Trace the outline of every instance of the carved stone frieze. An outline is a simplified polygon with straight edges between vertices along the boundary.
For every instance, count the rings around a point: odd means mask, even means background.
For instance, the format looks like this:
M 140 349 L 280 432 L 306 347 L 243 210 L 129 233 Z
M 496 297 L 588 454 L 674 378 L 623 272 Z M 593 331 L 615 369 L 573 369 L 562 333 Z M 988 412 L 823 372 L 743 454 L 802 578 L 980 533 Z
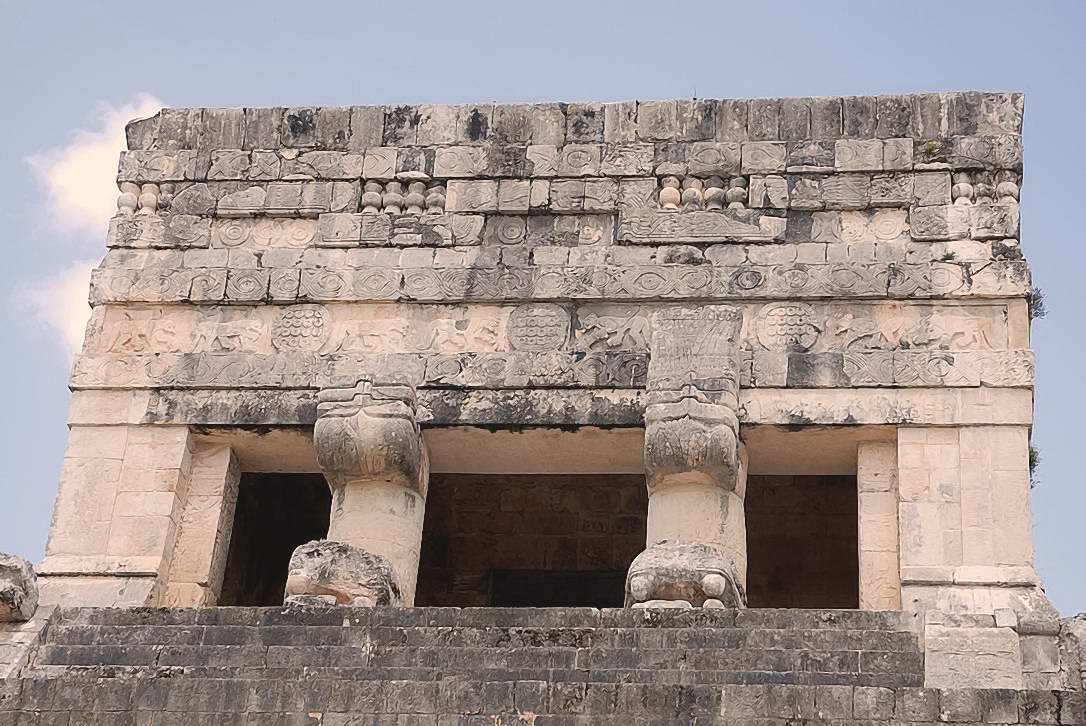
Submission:
M 528 353 L 468 353 L 434 356 L 427 359 L 424 385 L 495 389 L 512 388 L 553 388 L 570 387 L 639 388 L 644 386 L 648 367 L 648 355 L 626 352 L 577 354 L 540 351 Z
M 211 352 L 175 354 L 83 355 L 76 359 L 71 382 L 72 388 L 258 388 L 309 389 L 351 376 L 351 366 L 401 365 L 425 361 L 426 374 L 417 385 L 476 388 L 518 388 L 581 387 L 646 388 L 649 356 L 631 351 L 595 352 L 526 351 L 522 352 L 407 353 L 385 354 L 374 352 L 312 353 L 301 351 L 270 354 Z M 720 385 L 759 388 L 954 387 L 1024 387 L 1033 386 L 1033 359 L 1030 351 L 855 351 L 802 353 L 779 351 L 758 351 L 735 357 L 735 383 L 729 379 Z M 698 405 L 685 405 L 680 397 L 670 401 L 662 391 L 651 399 L 661 404 L 658 419 L 664 423 L 691 418 L 712 426 L 714 421 L 731 419 Z M 692 400 L 709 402 L 724 395 L 708 388 Z
M 762 212 L 731 210 L 717 212 L 695 211 L 683 214 L 675 211 L 632 210 L 621 215 L 618 230 L 618 238 L 627 242 L 644 244 L 703 243 L 727 241 L 766 241 L 783 239 L 786 231 L 786 218 L 766 215 Z
M 85 350 L 88 354 L 269 353 L 371 354 L 404 352 L 440 354 L 520 350 L 648 353 L 652 330 L 652 317 L 662 303 L 609 303 L 562 305 L 539 303 L 515 305 L 429 305 L 398 303 L 334 305 L 312 304 L 253 306 L 100 306 L 88 333 Z M 982 303 L 944 304 L 916 301 L 815 302 L 739 303 L 745 322 L 739 341 L 744 350 L 773 353 L 894 351 L 1002 351 L 1025 344 L 1020 334 L 1012 340 L 1007 305 Z
M 1003 261 L 975 265 L 955 262 L 923 264 L 895 263 L 859 263 L 720 266 L 687 264 L 504 267 L 496 268 L 378 267 L 334 269 L 324 268 L 295 268 L 286 272 L 301 274 L 295 299 L 302 301 L 371 301 L 405 299 L 429 302 L 532 300 L 660 300 L 690 298 L 716 300 L 818 298 L 842 297 L 859 298 L 1011 297 L 1024 295 L 1030 288 L 1029 274 L 1021 261 Z M 106 267 L 92 273 L 92 303 L 228 301 L 225 268 L 148 268 L 134 269 Z M 285 271 L 273 269 L 269 273 L 277 280 Z

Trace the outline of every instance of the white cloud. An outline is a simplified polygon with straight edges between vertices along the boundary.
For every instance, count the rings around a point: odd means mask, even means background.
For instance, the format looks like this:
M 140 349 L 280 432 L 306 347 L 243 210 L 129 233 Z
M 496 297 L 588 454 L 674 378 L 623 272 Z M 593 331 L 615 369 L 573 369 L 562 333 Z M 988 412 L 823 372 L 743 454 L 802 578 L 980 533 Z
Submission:
M 110 217 L 115 213 L 118 191 L 115 181 L 119 153 L 126 147 L 124 125 L 134 118 L 151 116 L 164 104 L 152 95 L 141 93 L 129 102 L 117 107 L 107 103 L 98 104 L 92 128 L 73 129 L 67 142 L 33 155 L 26 160 L 45 191 L 46 198 L 43 207 L 47 224 L 57 231 L 78 238 L 80 249 L 104 252 L 104 242 Z M 17 301 L 28 310 L 31 318 L 56 334 L 71 355 L 79 350 L 90 311 L 87 301 L 90 273 L 97 261 L 85 259 L 75 259 L 59 265 L 52 273 L 28 282 L 17 294 Z
M 18 294 L 18 298 L 29 310 L 34 320 L 59 336 L 69 354 L 75 354 L 81 346 L 85 329 L 91 310 L 87 301 L 91 270 L 96 266 L 96 260 L 76 260 L 57 272 L 39 279 L 23 288 Z
M 28 157 L 27 162 L 47 192 L 46 211 L 48 220 L 57 230 L 67 233 L 92 235 L 97 239 L 103 239 L 108 220 L 115 210 L 118 191 L 115 183 L 118 155 L 125 147 L 124 125 L 133 118 L 150 116 L 162 107 L 163 103 L 150 94 L 140 93 L 131 101 L 117 107 L 103 102 L 97 108 L 94 128 L 73 130 L 68 142 Z

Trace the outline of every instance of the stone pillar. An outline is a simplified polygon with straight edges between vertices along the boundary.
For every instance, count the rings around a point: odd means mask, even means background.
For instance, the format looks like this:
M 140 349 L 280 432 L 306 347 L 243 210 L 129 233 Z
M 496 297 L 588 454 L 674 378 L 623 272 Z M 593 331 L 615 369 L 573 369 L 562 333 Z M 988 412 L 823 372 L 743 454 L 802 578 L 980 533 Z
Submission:
M 318 460 L 332 490 L 333 502 L 327 543 L 303 545 L 292 559 L 287 588 L 287 598 L 302 596 L 334 597 L 337 602 L 361 605 L 412 605 L 418 573 L 428 476 L 427 454 L 415 416 L 415 391 L 410 385 L 362 380 L 354 388 L 322 390 L 314 434 Z
M 177 526 L 188 495 L 194 445 L 188 426 L 71 426 L 45 558 L 39 566 L 42 603 L 95 606 L 132 606 L 157 605 L 163 590 L 174 549 Z
M 992 614 L 999 609 L 1012 609 L 1021 616 L 1035 617 L 1039 613 L 1055 614 L 1043 593 L 1033 563 L 1029 493 L 1028 426 L 962 426 L 941 428 L 900 427 L 898 433 L 899 519 L 903 608 L 907 610 L 936 610 L 948 613 Z
M 732 306 L 708 306 L 667 308 L 654 316 L 645 418 L 645 468 L 649 497 L 646 550 L 633 561 L 627 580 L 627 604 L 664 603 L 735 607 L 745 605 L 746 539 L 743 498 L 745 493 L 745 455 L 738 440 L 738 383 L 739 353 L 736 341 L 742 324 L 742 312 Z
M 897 468 L 897 446 L 895 442 L 859 442 L 857 454 L 859 598 L 860 609 L 868 610 L 899 610 L 901 605 L 899 559 Z
M 182 512 L 168 579 L 161 603 L 168 607 L 191 607 L 216 605 L 220 595 L 229 547 L 240 480 L 240 465 L 229 445 L 199 442 L 195 448 L 188 497 Z

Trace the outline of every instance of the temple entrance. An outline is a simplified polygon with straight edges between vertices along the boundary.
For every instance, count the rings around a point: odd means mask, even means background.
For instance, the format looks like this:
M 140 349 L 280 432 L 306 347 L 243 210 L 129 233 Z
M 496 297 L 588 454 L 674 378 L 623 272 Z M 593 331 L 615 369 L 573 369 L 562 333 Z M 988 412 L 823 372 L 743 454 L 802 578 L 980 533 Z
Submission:
M 748 549 L 748 606 L 755 607 L 796 608 L 857 608 L 859 604 L 859 579 L 857 537 L 857 483 L 854 475 L 749 475 L 745 505 Z
M 282 604 L 290 558 L 295 548 L 308 541 L 324 538 L 328 532 L 331 495 L 324 476 L 319 474 L 246 473 L 241 479 L 223 585 L 219 605 L 250 606 L 277 606 Z
M 647 498 L 644 477 L 637 474 L 432 474 L 429 483 L 416 606 L 556 606 L 622 607 L 625 577 L 630 563 L 645 547 Z

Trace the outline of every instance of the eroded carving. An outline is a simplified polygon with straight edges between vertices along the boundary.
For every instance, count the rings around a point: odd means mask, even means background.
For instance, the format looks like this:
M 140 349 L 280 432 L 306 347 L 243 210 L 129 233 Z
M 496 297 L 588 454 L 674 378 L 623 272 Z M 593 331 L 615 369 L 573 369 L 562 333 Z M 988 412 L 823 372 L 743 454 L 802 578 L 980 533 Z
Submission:
M 663 541 L 652 544 L 635 558 L 628 572 L 626 584 L 626 607 L 645 607 L 673 606 L 684 603 L 694 607 L 714 607 L 737 608 L 746 606 L 746 595 L 734 560 L 723 547 L 703 543 Z
M 400 587 L 387 558 L 366 552 L 349 544 L 328 540 L 319 540 L 304 544 L 295 549 L 290 559 L 284 601 L 285 605 L 341 605 L 355 607 L 398 606 L 403 604 Z
M 512 347 L 518 350 L 539 351 L 559 349 L 564 346 L 569 336 L 570 320 L 569 312 L 562 306 L 550 304 L 531 304 L 520 306 L 514 310 L 510 317 L 508 334 Z

